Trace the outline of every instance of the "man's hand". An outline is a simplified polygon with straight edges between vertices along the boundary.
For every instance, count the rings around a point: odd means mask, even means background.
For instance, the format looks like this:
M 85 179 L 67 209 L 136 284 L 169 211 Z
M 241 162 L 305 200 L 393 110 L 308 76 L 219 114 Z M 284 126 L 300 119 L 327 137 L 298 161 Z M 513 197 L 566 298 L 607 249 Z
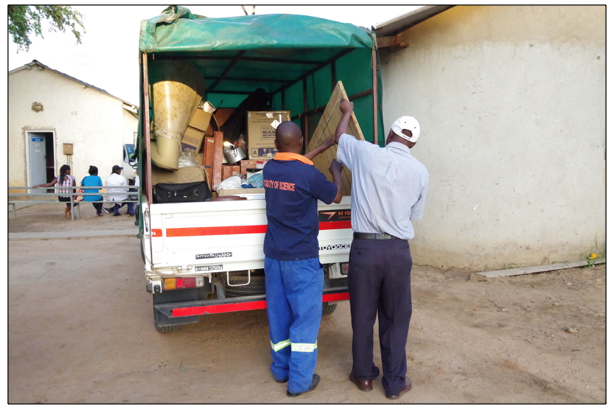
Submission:
M 335 140 L 335 136 L 334 134 L 330 136 L 326 140 L 322 142 L 320 146 L 322 147 L 323 151 L 326 150 L 336 144 Z
M 341 135 L 346 133 L 349 121 L 354 107 L 353 103 L 344 98 L 340 99 L 340 109 L 343 113 L 343 115 L 337 126 L 335 133 L 335 143 L 339 144 L 339 140 Z
M 340 102 L 340 108 L 343 113 L 351 113 L 353 110 L 354 104 L 344 98 L 342 98 Z

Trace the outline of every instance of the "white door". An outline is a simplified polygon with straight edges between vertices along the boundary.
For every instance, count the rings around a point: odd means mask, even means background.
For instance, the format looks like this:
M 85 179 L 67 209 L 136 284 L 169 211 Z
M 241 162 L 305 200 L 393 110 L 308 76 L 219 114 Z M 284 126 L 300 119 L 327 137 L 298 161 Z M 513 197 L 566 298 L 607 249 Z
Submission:
M 29 186 L 34 186 L 34 185 L 47 183 L 46 152 L 46 139 L 49 137 L 43 133 L 31 132 L 33 133 L 28 133 L 29 156 L 28 173 L 28 182 Z M 46 188 L 41 188 L 37 189 L 32 189 L 32 191 L 37 191 L 44 192 Z

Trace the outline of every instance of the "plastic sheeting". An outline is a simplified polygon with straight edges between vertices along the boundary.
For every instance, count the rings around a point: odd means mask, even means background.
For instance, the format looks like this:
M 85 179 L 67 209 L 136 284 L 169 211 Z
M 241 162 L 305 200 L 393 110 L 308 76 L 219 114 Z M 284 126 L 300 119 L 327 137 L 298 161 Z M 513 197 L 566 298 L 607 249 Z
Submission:
M 350 24 L 302 15 L 251 15 L 223 18 L 209 18 L 192 14 L 188 9 L 171 5 L 159 16 L 141 22 L 140 50 L 147 53 L 172 52 L 180 51 L 184 52 L 268 49 L 353 48 L 365 47 L 370 49 L 373 43 L 372 39 L 365 29 Z
M 291 110 L 293 120 L 299 123 L 298 115 L 304 113 L 303 122 L 308 121 L 308 136 L 312 135 L 321 115 L 314 109 L 326 105 L 336 81 L 342 80 L 348 96 L 356 95 L 354 110 L 367 141 L 373 141 L 373 102 L 369 90 L 373 89 L 372 52 L 376 47 L 375 34 L 367 29 L 350 24 L 302 15 L 251 15 L 223 18 L 209 18 L 193 14 L 186 7 L 170 6 L 160 15 L 141 22 L 140 50 L 148 55 L 148 71 L 155 71 L 158 63 L 166 59 L 186 59 L 196 66 L 206 82 L 206 99 L 217 107 L 236 107 L 253 91 L 262 87 L 271 97 L 274 110 Z M 383 125 L 381 119 L 381 109 L 378 109 L 378 142 L 383 143 Z M 381 107 L 381 71 L 378 71 L 378 107 Z

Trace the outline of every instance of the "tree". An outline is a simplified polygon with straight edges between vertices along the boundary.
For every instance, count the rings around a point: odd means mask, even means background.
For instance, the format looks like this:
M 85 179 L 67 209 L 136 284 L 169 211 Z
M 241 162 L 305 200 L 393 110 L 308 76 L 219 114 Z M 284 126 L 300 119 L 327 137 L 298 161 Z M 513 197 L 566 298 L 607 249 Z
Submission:
M 44 37 L 41 28 L 41 19 L 47 19 L 51 25 L 49 31 L 58 31 L 65 32 L 69 27 L 76 39 L 78 44 L 81 44 L 81 37 L 82 33 L 78 30 L 79 26 L 85 34 L 85 29 L 82 20 L 82 14 L 70 6 L 51 6 L 37 5 L 33 6 L 25 5 L 8 5 L 9 33 L 12 37 L 13 42 L 17 45 L 17 53 L 21 50 L 28 51 L 31 44 L 30 35 Z

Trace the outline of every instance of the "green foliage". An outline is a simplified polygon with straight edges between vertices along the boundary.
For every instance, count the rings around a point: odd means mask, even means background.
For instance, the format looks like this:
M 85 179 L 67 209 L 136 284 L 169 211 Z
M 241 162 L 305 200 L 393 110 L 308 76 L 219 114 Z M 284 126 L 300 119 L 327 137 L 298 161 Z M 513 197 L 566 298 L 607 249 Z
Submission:
M 13 41 L 17 46 L 17 51 L 28 51 L 31 44 L 30 37 L 34 35 L 44 38 L 41 28 L 41 19 L 48 20 L 51 26 L 49 31 L 59 31 L 64 32 L 69 28 L 80 45 L 82 32 L 81 34 L 79 27 L 85 32 L 84 26 L 82 22 L 82 14 L 70 6 L 51 6 L 37 5 L 33 6 L 25 5 L 8 5 L 9 32 Z

